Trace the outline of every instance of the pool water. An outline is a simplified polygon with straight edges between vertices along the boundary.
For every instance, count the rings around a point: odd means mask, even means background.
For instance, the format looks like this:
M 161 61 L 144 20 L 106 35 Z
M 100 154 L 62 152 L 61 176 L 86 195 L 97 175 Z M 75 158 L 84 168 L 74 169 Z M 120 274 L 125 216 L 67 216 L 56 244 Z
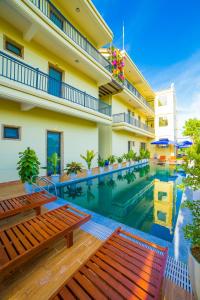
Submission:
M 182 176 L 176 174 L 174 169 L 166 166 L 147 166 L 134 167 L 121 171 L 114 172 L 106 175 L 102 175 L 93 179 L 68 184 L 58 187 L 58 193 L 59 197 L 94 212 L 129 226 L 151 234 L 168 241 L 172 241 L 177 218 L 183 192 L 176 187 L 181 183 Z

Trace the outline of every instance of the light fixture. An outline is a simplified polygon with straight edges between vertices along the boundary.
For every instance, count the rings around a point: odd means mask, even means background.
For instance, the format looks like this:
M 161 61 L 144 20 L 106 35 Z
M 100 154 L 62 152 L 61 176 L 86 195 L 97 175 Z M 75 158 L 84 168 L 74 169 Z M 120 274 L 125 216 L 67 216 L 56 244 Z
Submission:
M 80 8 L 78 7 L 74 10 L 78 13 L 80 12 Z

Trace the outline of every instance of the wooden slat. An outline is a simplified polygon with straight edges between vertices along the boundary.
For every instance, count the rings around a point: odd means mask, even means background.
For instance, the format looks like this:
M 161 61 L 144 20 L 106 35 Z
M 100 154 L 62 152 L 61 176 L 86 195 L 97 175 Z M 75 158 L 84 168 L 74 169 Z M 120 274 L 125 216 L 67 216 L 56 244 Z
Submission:
M 89 300 L 92 299 L 84 290 L 84 289 L 81 288 L 74 279 L 72 279 L 68 282 L 67 286 L 71 289 L 75 296 L 79 299 Z
M 7 254 L 4 246 L 0 245 L 0 266 L 7 263 L 7 261 L 8 263 L 10 259 L 9 258 Z
M 89 267 L 103 279 L 107 284 L 123 297 L 124 297 L 127 299 L 139 299 L 139 298 L 136 293 L 134 296 L 134 292 L 133 292 L 125 287 L 123 281 L 118 281 L 118 278 L 114 277 L 112 272 L 107 272 L 105 268 L 104 270 L 98 267 L 98 261 L 93 260 L 93 257 L 90 261 L 85 264 Z M 132 288 L 136 286 L 132 284 L 131 286 Z M 124 276 L 125 281 L 129 282 Z M 119 272 L 115 272 L 120 275 L 121 273 Z M 119 279 L 122 279 L 122 275 L 121 278 Z M 94 261 L 95 263 L 95 264 L 93 263 Z
M 18 254 L 22 254 L 24 253 L 26 249 L 25 248 L 18 239 L 15 235 L 12 228 L 10 228 L 6 230 L 7 235 L 8 235 L 12 242 L 12 243 L 17 251 L 20 253 Z
M 79 272 L 77 272 L 74 276 L 74 277 L 85 290 L 87 290 L 87 293 L 93 298 L 97 300 L 106 300 L 106 298 L 101 291 L 99 291 L 95 285 L 83 275 Z
M 144 272 L 143 267 L 139 268 L 135 265 L 134 265 L 129 261 L 127 261 L 123 258 L 117 255 L 111 251 L 107 249 L 101 247 L 100 252 L 106 255 L 118 263 L 126 268 L 140 277 L 146 281 L 152 284 L 152 285 L 157 286 L 159 277 L 155 278 L 155 277 L 151 272 L 149 273 Z
M 15 249 L 9 240 L 5 233 L 6 232 L 1 231 L 3 232 L 0 232 L 0 237 L 11 259 L 14 259 L 18 255 Z
M 145 258 L 144 254 L 136 248 L 127 246 L 127 245 L 123 243 L 116 240 L 112 240 L 112 239 L 107 243 L 114 245 L 112 246 L 116 247 L 121 250 L 128 254 L 129 253 L 131 252 L 133 256 L 134 255 L 138 259 L 143 262 Z M 153 262 L 155 269 L 157 268 L 159 271 L 161 267 L 161 263 L 160 259 L 158 260 L 151 255 L 149 255 L 148 258 L 147 264 L 151 267 Z
M 84 266 L 83 267 L 80 271 L 81 272 L 90 280 L 102 291 L 103 291 L 107 298 L 108 297 L 110 299 L 123 300 L 124 298 L 117 293 L 114 289 L 109 286 L 105 281 L 89 268 L 88 268 Z
M 75 297 L 67 287 L 63 287 L 60 292 L 59 295 L 61 299 L 68 300 L 76 300 L 76 299 Z
M 16 226 L 12 228 L 14 229 L 13 230 L 17 237 L 23 245 L 26 250 L 27 248 L 27 250 L 32 248 L 32 246 L 28 240 L 26 238 L 19 230 Z
M 159 278 L 159 271 L 152 269 L 153 264 L 150 266 L 145 263 L 145 266 L 144 264 L 144 260 L 143 262 L 137 259 L 133 256 L 131 256 L 123 252 L 118 249 L 107 243 L 107 244 L 104 245 L 104 248 L 107 249 L 111 250 L 114 253 L 120 256 L 121 257 L 125 258 L 125 259 L 144 271 L 149 274 L 152 274 L 155 278 Z
M 156 289 L 154 286 L 150 286 L 147 282 L 138 275 L 130 271 L 125 267 L 115 261 L 114 261 L 109 257 L 103 254 L 99 251 L 96 254 L 96 255 L 108 264 L 123 274 L 132 281 L 136 283 L 136 284 L 147 292 L 152 295 L 154 295 L 156 291 Z
M 23 233 L 26 237 L 31 243 L 33 246 L 37 246 L 39 243 L 35 237 L 29 232 L 31 231 L 28 231 L 24 225 L 25 224 L 18 224 L 17 226 Z

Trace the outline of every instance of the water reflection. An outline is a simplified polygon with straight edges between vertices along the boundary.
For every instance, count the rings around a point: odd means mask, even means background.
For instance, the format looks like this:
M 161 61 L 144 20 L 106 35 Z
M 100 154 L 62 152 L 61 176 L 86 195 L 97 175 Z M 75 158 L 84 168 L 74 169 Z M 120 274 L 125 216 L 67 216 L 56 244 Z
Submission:
M 103 174 L 95 179 L 84 181 L 66 186 L 60 188 L 60 196 L 78 205 L 132 227 L 147 232 L 164 239 L 171 241 L 173 237 L 174 231 L 182 194 L 176 187 L 176 184 L 179 180 L 172 169 L 144 166 L 146 167 L 133 167 L 129 169 L 109 174 Z

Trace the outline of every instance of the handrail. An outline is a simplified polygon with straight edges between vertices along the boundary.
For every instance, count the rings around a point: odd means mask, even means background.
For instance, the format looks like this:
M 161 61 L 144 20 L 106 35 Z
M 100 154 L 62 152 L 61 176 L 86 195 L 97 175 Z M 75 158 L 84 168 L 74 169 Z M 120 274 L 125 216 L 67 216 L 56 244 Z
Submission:
M 37 186 L 35 187 L 45 191 L 46 192 L 50 193 L 49 190 L 49 186 L 52 187 L 53 185 L 55 192 L 56 197 L 57 195 L 57 190 L 56 186 L 54 182 L 45 177 L 40 176 L 36 175 L 35 175 L 31 177 L 31 181 L 32 185 Z M 34 179 L 36 179 L 39 183 L 43 181 L 43 182 L 47 183 L 47 184 L 48 191 L 43 187 L 34 183 Z
M 47 17 L 59 28 L 71 39 L 84 50 L 105 68 L 111 72 L 111 65 L 109 61 L 87 40 L 67 19 L 53 4 L 50 0 L 30 0 L 31 4 L 32 3 Z
M 111 106 L 101 100 L 78 89 L 64 82 L 55 79 L 40 70 L 29 65 L 1 51 L 0 52 L 0 75 L 11 80 L 24 84 L 32 88 L 34 88 L 55 96 L 94 110 L 106 115 L 111 116 Z
M 126 113 L 121 113 L 117 114 L 113 114 L 113 123 L 117 123 L 124 122 L 132 125 L 142 129 L 145 130 L 149 131 L 150 132 L 154 132 L 154 129 L 146 125 L 146 124 L 135 118 Z
M 153 111 L 153 109 L 151 105 L 146 100 L 138 91 L 127 79 L 125 79 L 123 85 L 129 90 L 140 100 Z

